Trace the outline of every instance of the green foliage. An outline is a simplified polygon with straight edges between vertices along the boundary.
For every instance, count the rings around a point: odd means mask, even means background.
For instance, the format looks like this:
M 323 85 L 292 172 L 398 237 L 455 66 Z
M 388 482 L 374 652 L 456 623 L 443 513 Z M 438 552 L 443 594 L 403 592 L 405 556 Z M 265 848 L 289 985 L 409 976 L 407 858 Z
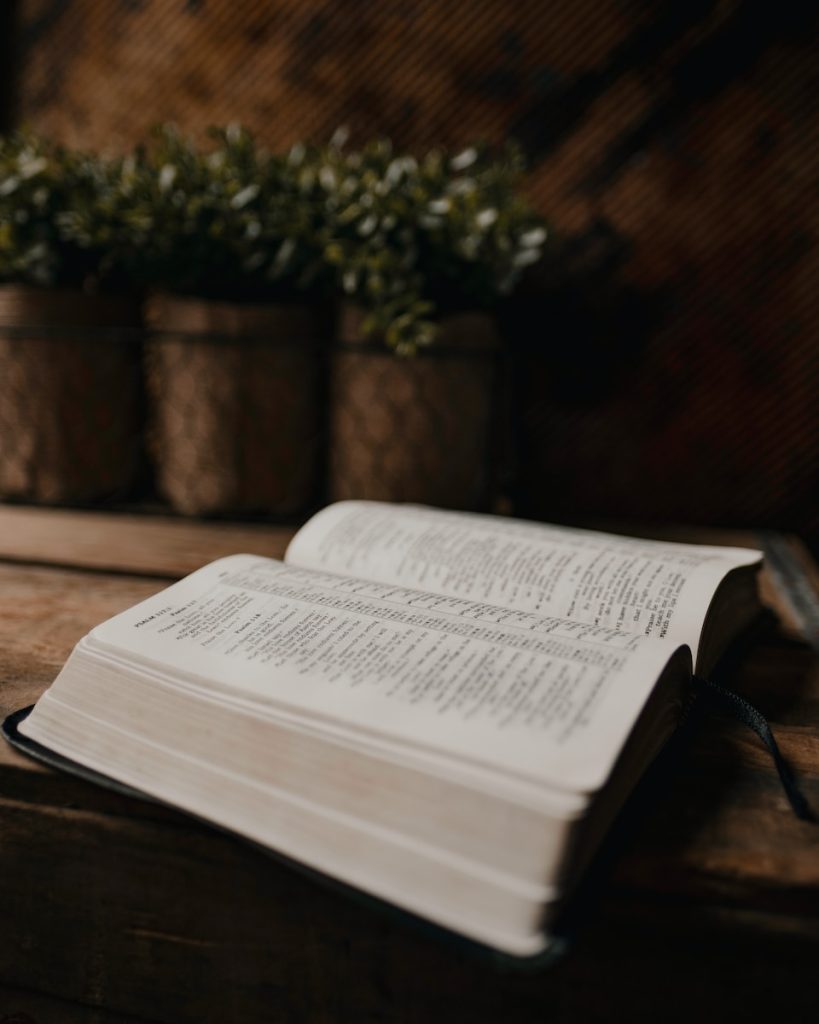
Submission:
M 114 162 L 52 145 L 23 132 L 0 141 L 0 280 L 93 289 L 149 285 L 178 293 L 232 301 L 285 301 L 309 299 L 335 282 L 340 291 L 365 309 L 364 331 L 381 338 L 399 354 L 410 354 L 434 341 L 440 316 L 458 309 L 489 308 L 511 290 L 524 268 L 540 258 L 546 235 L 545 226 L 519 193 L 524 167 L 519 153 L 510 146 L 497 155 L 475 147 L 453 156 L 434 149 L 420 159 L 396 152 L 388 140 L 373 141 L 362 149 L 348 152 L 338 138 L 322 149 L 296 144 L 287 154 L 271 155 L 259 147 L 250 133 L 238 126 L 211 130 L 211 145 L 200 148 L 170 126 L 158 128 L 151 146 Z
M 227 300 L 268 301 L 298 299 L 321 287 L 323 266 L 319 240 L 323 197 L 311 166 L 312 156 L 303 146 L 296 146 L 286 155 L 271 155 L 259 148 L 251 134 L 237 125 L 211 130 L 212 146 L 202 150 L 167 125 L 157 130 L 155 142 L 141 162 L 134 215 L 140 223 L 150 224 L 145 253 L 148 283 L 174 292 Z
M 126 161 L 105 161 L 90 154 L 69 150 L 52 144 L 27 131 L 0 138 L 0 281 L 55 287 L 79 287 L 90 291 L 122 287 L 130 278 L 139 252 L 139 238 L 130 221 L 130 202 L 126 188 L 133 172 Z
M 490 308 L 512 289 L 525 267 L 539 260 L 546 237 L 545 225 L 518 193 L 524 168 L 520 153 L 510 146 L 495 158 L 485 149 L 471 148 L 453 156 L 436 149 L 419 159 L 396 153 L 388 140 L 380 140 L 349 154 L 333 145 L 316 157 L 320 164 L 317 174 L 327 193 L 324 256 L 335 268 L 342 291 L 366 309 L 365 332 L 383 337 L 399 354 L 410 354 L 436 340 L 437 318 L 456 309 Z

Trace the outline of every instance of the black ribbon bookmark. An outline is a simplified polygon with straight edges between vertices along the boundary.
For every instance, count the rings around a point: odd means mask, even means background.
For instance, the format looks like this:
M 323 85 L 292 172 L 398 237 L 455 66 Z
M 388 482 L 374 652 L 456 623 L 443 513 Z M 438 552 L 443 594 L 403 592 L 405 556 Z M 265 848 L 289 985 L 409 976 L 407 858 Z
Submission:
M 709 680 L 694 675 L 693 682 L 698 693 L 709 701 L 712 705 L 729 714 L 753 730 L 769 750 L 787 798 L 794 812 L 799 819 L 812 822 L 817 820 L 798 784 L 790 768 L 780 751 L 772 731 L 766 719 L 753 705 L 736 693 Z

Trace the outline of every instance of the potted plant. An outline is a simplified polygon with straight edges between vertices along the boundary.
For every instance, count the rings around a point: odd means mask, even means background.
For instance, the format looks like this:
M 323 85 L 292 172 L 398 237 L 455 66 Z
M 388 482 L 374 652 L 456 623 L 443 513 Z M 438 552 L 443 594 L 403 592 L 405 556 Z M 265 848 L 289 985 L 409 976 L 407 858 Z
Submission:
M 511 290 L 524 268 L 539 259 L 546 236 L 545 226 L 518 193 L 523 167 L 518 151 L 509 148 L 497 157 L 475 147 L 453 156 L 435 149 L 419 160 L 397 153 L 387 140 L 372 143 L 359 152 L 327 151 L 325 176 L 337 199 L 328 216 L 325 253 L 348 300 L 341 310 L 339 335 L 331 370 L 330 446 L 330 491 L 333 498 L 362 497 L 471 508 L 487 504 L 491 482 L 500 341 L 492 312 Z
M 55 146 L 28 132 L 0 138 L 0 381 L 0 496 L 47 502 L 85 501 L 126 494 L 138 470 L 140 428 L 139 301 L 128 287 L 139 249 L 138 234 L 127 213 L 134 167 L 126 161 L 108 161 Z
M 311 153 L 299 145 L 283 156 L 265 154 L 246 130 L 235 126 L 211 131 L 212 146 L 201 149 L 169 127 L 161 128 L 146 161 L 142 210 L 153 225 L 145 253 L 153 292 L 147 308 L 152 333 L 147 364 L 151 414 L 151 437 L 159 489 L 177 510 L 191 515 L 232 512 L 294 514 L 309 505 L 315 494 L 320 437 L 318 348 L 322 335 L 321 287 L 323 272 L 318 229 L 322 201 Z

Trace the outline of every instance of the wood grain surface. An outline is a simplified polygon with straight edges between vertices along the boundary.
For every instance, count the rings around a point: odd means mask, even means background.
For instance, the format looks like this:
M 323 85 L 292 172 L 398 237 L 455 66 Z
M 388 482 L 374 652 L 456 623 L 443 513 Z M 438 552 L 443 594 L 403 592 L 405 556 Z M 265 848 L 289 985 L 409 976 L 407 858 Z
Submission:
M 209 1021 L 543 1021 L 650 1019 L 708 1021 L 775 1008 L 783 1020 L 811 1020 L 819 998 L 810 979 L 819 949 L 819 826 L 798 821 L 788 809 L 766 752 L 740 726 L 715 718 L 698 723 L 673 749 L 632 803 L 590 882 L 585 921 L 569 954 L 552 969 L 524 973 L 483 959 L 467 948 L 335 891 L 249 847 L 159 806 L 121 796 L 41 767 L 2 745 L 0 760 L 0 1016 L 26 1012 L 34 1022 L 117 1024 L 137 1020 L 182 1024 Z M 95 625 L 217 554 L 243 548 L 281 554 L 287 530 L 16 508 L 0 508 L 0 710 L 4 713 L 35 701 L 81 636 Z M 736 659 L 731 681 L 766 713 L 813 806 L 819 808 L 819 658 L 792 630 L 783 632 L 773 615 Z
M 200 521 L 164 516 L 116 514 L 0 505 L 0 559 L 102 570 L 175 579 L 187 574 L 200 566 L 225 555 L 246 552 L 281 559 L 294 530 L 289 527 Z

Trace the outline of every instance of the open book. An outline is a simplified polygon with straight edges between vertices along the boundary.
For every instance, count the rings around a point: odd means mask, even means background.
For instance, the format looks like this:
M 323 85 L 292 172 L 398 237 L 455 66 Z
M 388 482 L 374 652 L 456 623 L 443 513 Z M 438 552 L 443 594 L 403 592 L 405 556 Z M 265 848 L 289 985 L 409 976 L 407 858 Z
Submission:
M 532 955 L 547 947 L 556 909 L 576 881 L 619 807 L 674 727 L 694 664 L 706 674 L 723 648 L 758 612 L 755 576 L 761 558 L 756 551 L 655 542 L 492 517 L 365 502 L 342 502 L 322 510 L 296 534 L 283 563 L 246 554 L 220 559 L 101 625 L 79 642 L 58 677 L 19 728 L 23 735 L 59 754 L 482 943 L 515 955 Z

